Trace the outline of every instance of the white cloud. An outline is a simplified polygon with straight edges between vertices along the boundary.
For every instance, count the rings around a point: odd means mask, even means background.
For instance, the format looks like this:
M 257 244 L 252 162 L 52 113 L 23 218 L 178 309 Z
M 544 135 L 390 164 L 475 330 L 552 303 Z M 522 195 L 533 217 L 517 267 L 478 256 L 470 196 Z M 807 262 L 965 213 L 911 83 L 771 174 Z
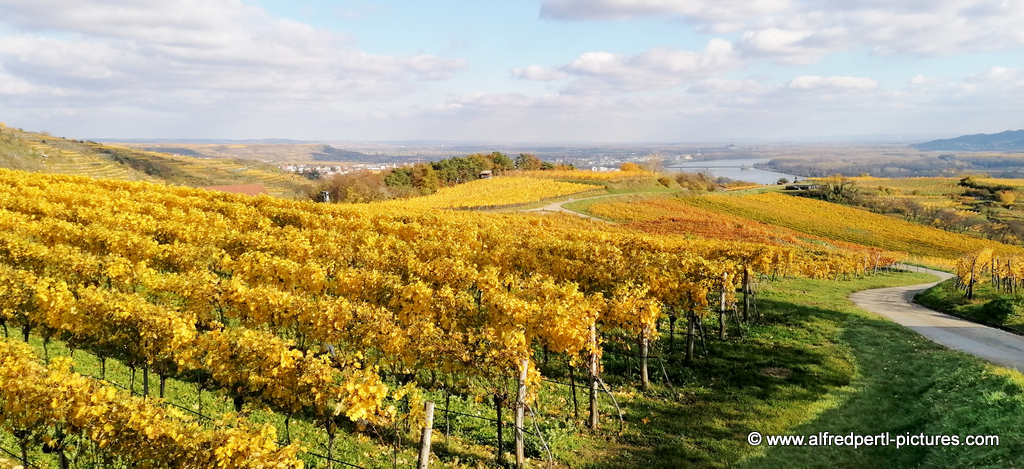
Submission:
M 736 49 L 751 57 L 765 57 L 787 64 L 811 64 L 831 53 L 861 47 L 880 55 L 907 54 L 917 56 L 941 56 L 1024 47 L 1024 2 L 1005 0 L 886 1 L 876 0 L 769 0 L 749 2 L 713 0 L 541 0 L 541 17 L 566 20 L 619 20 L 642 17 L 679 18 L 703 31 L 720 32 L 743 32 Z
M 558 73 L 577 78 L 562 90 L 568 94 L 603 94 L 611 92 L 624 92 L 647 91 L 671 88 L 703 78 L 714 77 L 738 68 L 742 65 L 731 44 L 727 41 L 713 38 L 702 53 L 661 47 L 653 48 L 639 54 L 630 56 L 605 52 L 589 52 L 581 55 L 569 63 L 557 68 L 557 72 L 539 68 L 533 72 L 540 76 L 546 73 Z M 530 69 L 519 69 L 525 74 Z
M 268 102 L 357 100 L 387 98 L 411 91 L 419 80 L 445 80 L 467 65 L 464 60 L 423 54 L 404 56 L 366 54 L 350 47 L 348 37 L 293 21 L 274 18 L 263 10 L 234 0 L 195 0 L 176 2 L 149 0 L 123 0 L 118 2 L 55 0 L 0 0 L 0 23 L 17 32 L 0 38 L 0 72 L 37 85 L 35 92 L 46 94 L 58 89 L 87 101 L 118 97 L 123 104 L 176 107 L 200 104 L 239 105 L 257 100 Z
M 532 65 L 527 67 L 515 67 L 510 71 L 512 78 L 534 81 L 552 81 L 566 78 L 570 75 L 562 71 L 550 70 L 536 65 Z
M 972 76 L 971 75 L 969 81 L 974 82 L 1003 82 L 1012 81 L 1021 76 L 1020 70 L 1003 67 L 993 67 L 983 72 Z
M 811 76 L 800 76 L 791 80 L 785 87 L 795 90 L 869 90 L 878 88 L 879 84 L 875 80 L 865 77 L 835 76 L 831 77 Z
M 787 0 L 543 0 L 541 4 L 541 17 L 566 20 L 623 20 L 635 18 L 655 16 L 675 16 L 688 18 L 697 21 L 712 21 L 717 23 L 717 30 L 729 29 L 725 26 L 737 21 L 748 21 L 763 15 L 787 10 L 791 2 Z
M 840 30 L 823 31 L 801 30 L 791 30 L 775 28 L 769 28 L 760 30 L 745 32 L 738 43 L 738 49 L 747 57 L 767 57 L 787 65 L 805 65 L 817 62 L 823 57 L 833 52 L 845 48 L 844 31 Z
M 707 94 L 742 94 L 749 95 L 761 93 L 764 89 L 760 84 L 753 80 L 729 80 L 717 78 L 699 81 L 687 89 L 690 93 Z
M 908 81 L 913 85 L 926 85 L 935 83 L 939 83 L 943 81 L 941 78 L 935 77 L 929 77 L 922 74 L 917 74 Z

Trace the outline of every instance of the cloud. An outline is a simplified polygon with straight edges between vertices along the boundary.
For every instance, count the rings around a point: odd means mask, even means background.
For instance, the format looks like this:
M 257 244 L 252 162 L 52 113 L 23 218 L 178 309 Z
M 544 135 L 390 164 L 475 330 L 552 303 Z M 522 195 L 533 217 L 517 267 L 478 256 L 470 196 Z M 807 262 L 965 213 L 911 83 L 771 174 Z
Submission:
M 530 79 L 555 79 L 571 77 L 576 79 L 564 87 L 561 92 L 568 94 L 602 94 L 616 92 L 632 92 L 657 90 L 671 88 L 703 78 L 713 77 L 738 68 L 742 65 L 730 42 L 719 39 L 712 39 L 703 52 L 697 52 L 657 47 L 632 56 L 605 52 L 587 52 L 568 63 L 551 70 L 536 66 L 513 69 L 513 76 Z
M 657 16 L 682 17 L 698 22 L 717 22 L 719 29 L 736 21 L 748 21 L 763 15 L 786 10 L 791 2 L 787 0 L 543 0 L 541 4 L 540 17 L 563 20 L 621 20 Z
M 762 58 L 769 58 L 781 63 L 789 65 L 805 65 L 818 62 L 821 58 L 838 50 L 844 49 L 847 43 L 845 31 L 836 28 L 830 31 L 794 30 L 775 28 L 768 28 L 762 30 L 745 32 L 738 43 L 737 48 L 745 57 Z
M 562 71 L 550 70 L 536 65 L 532 65 L 527 67 L 516 67 L 511 70 L 511 75 L 513 78 L 533 81 L 552 81 L 566 78 L 570 75 Z
M 794 90 L 831 90 L 835 91 L 848 90 L 869 90 L 878 88 L 879 84 L 875 80 L 865 77 L 835 76 L 830 77 L 812 76 L 800 76 L 791 80 L 785 87 Z
M 1021 76 L 1020 70 L 1003 67 L 993 67 L 983 72 L 972 76 L 967 81 L 974 82 L 1003 82 L 1012 81 Z
M 922 74 L 917 74 L 908 81 L 913 85 L 927 85 L 935 83 L 939 83 L 943 81 L 941 78 L 935 77 L 928 77 Z
M 0 24 L 14 32 L 0 38 L 0 73 L 37 85 L 33 92 L 50 95 L 57 90 L 83 100 L 102 100 L 117 96 L 122 102 L 150 106 L 155 102 L 170 107 L 198 104 L 241 104 L 255 100 L 274 101 L 322 101 L 384 99 L 412 91 L 421 80 L 445 80 L 467 66 L 465 60 L 424 54 L 405 56 L 368 54 L 349 47 L 350 38 L 299 22 L 275 18 L 263 10 L 234 0 L 196 0 L 177 2 L 146 0 L 123 0 L 115 3 L 96 0 L 0 0 Z
M 764 91 L 764 87 L 753 80 L 729 80 L 716 78 L 701 81 L 696 83 L 688 88 L 688 92 L 700 94 L 746 94 L 744 95 L 758 94 Z
M 766 0 L 753 2 L 705 0 L 541 0 L 541 17 L 560 20 L 621 20 L 644 17 L 662 17 L 668 19 L 680 19 L 704 32 L 742 32 L 737 49 L 747 57 L 766 58 L 786 64 L 811 64 L 832 53 L 857 48 L 865 48 L 878 55 L 942 56 L 1018 48 L 1024 46 L 1024 30 L 1018 26 L 1024 21 L 1024 3 L 1006 0 L 948 0 L 939 2 L 922 0 L 881 2 L 877 0 Z

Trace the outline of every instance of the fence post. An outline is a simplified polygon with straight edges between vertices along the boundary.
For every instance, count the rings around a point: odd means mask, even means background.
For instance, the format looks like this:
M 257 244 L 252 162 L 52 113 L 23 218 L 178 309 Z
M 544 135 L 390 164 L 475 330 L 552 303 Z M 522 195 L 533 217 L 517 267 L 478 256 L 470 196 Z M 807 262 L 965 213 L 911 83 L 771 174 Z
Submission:
M 497 427 L 497 460 L 499 465 L 505 465 L 503 438 L 503 429 L 502 408 L 503 400 L 499 393 L 495 391 L 494 398 L 494 405 L 495 403 L 497 417 L 496 421 Z
M 599 426 L 599 421 L 597 397 L 598 391 L 598 374 L 599 368 L 597 352 L 596 325 L 590 325 L 592 351 L 590 351 L 589 360 L 590 396 L 590 408 L 589 425 L 592 430 L 597 430 Z
M 729 273 L 723 273 L 720 297 L 719 326 L 719 340 L 725 340 L 727 335 L 726 332 L 726 291 L 725 287 Z
M 641 356 L 640 355 L 641 386 L 643 391 L 648 391 L 650 388 L 650 381 L 648 368 L 649 342 L 649 326 L 643 326 L 640 334 L 639 341 Z
M 523 469 L 525 462 L 524 433 L 524 422 L 526 391 L 526 381 L 528 377 L 528 369 L 529 359 L 522 359 L 517 394 L 516 405 L 515 428 L 515 451 L 516 465 L 518 469 Z
M 750 300 L 749 296 L 750 291 L 749 268 L 744 265 L 743 284 L 742 288 L 743 296 L 743 321 L 749 321 L 749 316 Z
M 570 362 L 568 365 L 568 369 L 570 381 L 570 385 L 572 390 L 573 403 L 574 407 L 574 415 L 577 420 L 579 417 L 579 409 L 578 402 L 576 385 L 574 375 L 574 368 Z
M 431 447 L 431 440 L 434 409 L 434 402 L 428 400 L 425 404 L 425 425 L 422 431 L 421 444 L 418 468 L 421 469 L 427 469 L 429 466 Z

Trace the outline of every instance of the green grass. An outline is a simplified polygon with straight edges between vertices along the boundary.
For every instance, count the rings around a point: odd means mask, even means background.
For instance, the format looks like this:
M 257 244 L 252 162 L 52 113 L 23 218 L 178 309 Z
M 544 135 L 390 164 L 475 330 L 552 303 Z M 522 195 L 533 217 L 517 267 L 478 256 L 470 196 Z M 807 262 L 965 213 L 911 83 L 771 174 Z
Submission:
M 859 447 L 789 447 L 759 448 L 760 454 L 743 462 L 746 467 L 1022 467 L 1024 463 L 1018 456 L 1024 448 L 1024 432 L 1019 425 L 1024 412 L 1024 378 L 1018 373 L 991 365 L 962 353 L 949 350 L 891 322 L 853 308 L 834 287 L 826 292 L 812 282 L 799 282 L 807 284 L 808 296 L 800 297 L 793 290 L 777 293 L 772 309 L 788 309 L 798 317 L 817 317 L 836 325 L 834 340 L 847 348 L 857 369 L 849 384 L 828 393 L 823 411 L 812 419 L 785 432 L 794 435 L 809 435 L 818 433 L 871 435 L 881 433 L 943 435 L 1000 435 L 1001 445 L 992 447 Z
M 1023 303 L 1020 296 L 996 292 L 989 283 L 978 284 L 975 288 L 973 299 L 967 299 L 964 292 L 956 289 L 953 278 L 939 284 L 917 295 L 915 301 L 932 309 L 963 317 L 977 322 L 1005 327 L 1018 333 L 1024 333 L 1024 307 L 1018 307 L 1010 314 L 1006 316 L 994 316 L 990 314 L 987 305 L 994 301 L 1001 300 L 1008 300 L 1012 303 Z
M 624 467 L 911 467 L 1008 467 L 1022 465 L 1012 456 L 1021 451 L 1024 438 L 1018 424 L 1024 413 L 1024 380 L 1021 376 L 937 345 L 889 321 L 857 309 L 845 298 L 850 292 L 869 288 L 919 283 L 934 279 L 926 274 L 885 274 L 847 282 L 788 280 L 771 285 L 758 300 L 765 319 L 748 327 L 745 339 L 729 338 L 725 343 L 709 337 L 710 361 L 682 367 L 679 352 L 669 355 L 669 373 L 676 386 L 673 391 L 660 384 L 647 396 L 625 392 L 618 397 L 627 414 L 626 431 L 605 441 L 593 440 L 585 452 L 569 462 L 574 466 L 601 468 Z M 753 430 L 768 434 L 856 433 L 861 434 L 924 432 L 930 434 L 997 434 L 1003 438 L 999 447 L 907 448 L 755 448 L 746 443 L 746 435 Z M 621 363 L 609 353 L 603 362 L 607 374 L 622 377 Z M 616 379 L 617 389 L 635 389 L 635 379 Z
M 591 213 L 590 208 L 593 204 L 620 202 L 636 202 L 653 198 L 658 198 L 671 197 L 680 191 L 676 190 L 640 190 L 629 192 L 617 192 L 610 196 L 596 197 L 579 200 L 563 205 L 563 208 L 597 218 L 609 221 L 614 221 L 614 220 Z

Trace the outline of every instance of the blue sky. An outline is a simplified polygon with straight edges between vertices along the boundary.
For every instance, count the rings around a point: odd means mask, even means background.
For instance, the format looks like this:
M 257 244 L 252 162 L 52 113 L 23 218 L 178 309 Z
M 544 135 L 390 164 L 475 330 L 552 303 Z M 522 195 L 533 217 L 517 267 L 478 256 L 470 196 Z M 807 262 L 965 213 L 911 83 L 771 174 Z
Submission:
M 867 134 L 945 135 L 999 131 L 1024 127 L 1024 3 L 1007 0 L 538 0 L 432 1 L 120 0 L 0 0 L 0 122 L 77 138 L 286 138 L 320 140 L 438 140 L 516 142 L 697 142 L 752 138 L 772 140 Z

